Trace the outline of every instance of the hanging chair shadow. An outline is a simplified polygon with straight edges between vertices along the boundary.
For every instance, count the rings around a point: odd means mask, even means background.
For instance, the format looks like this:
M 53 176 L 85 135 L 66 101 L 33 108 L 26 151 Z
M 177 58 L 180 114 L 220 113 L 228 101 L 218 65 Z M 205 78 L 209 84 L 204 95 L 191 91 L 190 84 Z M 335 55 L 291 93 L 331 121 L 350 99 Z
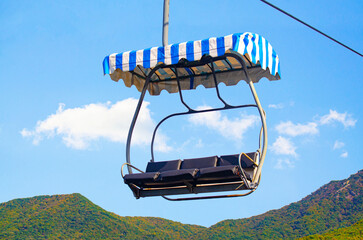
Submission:
M 122 78 L 126 86 L 135 85 L 141 93 L 129 131 L 126 146 L 126 161 L 121 168 L 121 173 L 124 183 L 128 185 L 137 199 L 142 197 L 161 196 L 168 200 L 174 201 L 234 197 L 246 196 L 256 190 L 259 184 L 267 147 L 267 137 L 266 116 L 253 85 L 265 76 L 270 80 L 280 80 L 278 58 L 268 42 L 256 34 L 245 34 L 226 36 L 223 43 L 227 44 L 230 36 L 232 46 L 225 45 L 222 52 L 218 48 L 213 53 L 213 44 L 209 45 L 209 49 L 206 53 L 198 57 L 196 54 L 195 43 L 193 56 L 188 55 L 188 43 L 158 48 L 156 56 L 153 48 L 144 50 L 141 55 L 139 50 L 106 57 L 104 63 L 104 72 L 110 74 L 111 78 L 116 81 Z M 183 115 L 198 114 L 215 111 L 222 111 L 247 107 L 258 108 L 261 122 L 261 128 L 259 136 L 258 149 L 254 152 L 243 152 L 226 155 L 187 159 L 175 159 L 167 161 L 154 161 L 154 142 L 157 131 L 161 124 L 170 118 Z M 151 142 L 151 160 L 147 164 L 145 172 L 131 164 L 130 151 L 132 134 L 147 90 L 152 95 L 159 95 L 164 88 L 170 93 L 179 93 L 181 103 L 186 107 L 187 111 L 168 115 L 158 123 L 154 130 Z M 199 84 L 209 88 L 215 88 L 218 99 L 222 102 L 223 107 L 200 110 L 191 109 L 183 100 L 182 90 L 195 89 Z M 235 85 L 242 80 L 246 80 L 256 104 L 236 105 L 229 105 L 220 95 L 218 85 L 222 81 L 228 86 Z M 186 194 L 203 194 L 199 196 L 176 198 L 169 197 Z M 252 41 L 258 41 L 265 41 L 264 48 L 260 47 L 256 50 L 257 45 Z M 176 55 L 184 45 L 187 53 L 183 56 Z M 233 192 L 229 194 L 215 195 L 206 194 L 219 192 Z M 144 57 L 142 64 L 137 64 L 140 55 Z M 162 58 L 160 52 L 165 54 L 169 51 L 170 56 Z M 124 174 L 124 166 L 128 167 L 128 173 Z M 233 193 L 244 189 L 245 193 Z M 203 39 L 200 47 L 203 54 Z M 122 62 L 126 59 L 126 63 Z

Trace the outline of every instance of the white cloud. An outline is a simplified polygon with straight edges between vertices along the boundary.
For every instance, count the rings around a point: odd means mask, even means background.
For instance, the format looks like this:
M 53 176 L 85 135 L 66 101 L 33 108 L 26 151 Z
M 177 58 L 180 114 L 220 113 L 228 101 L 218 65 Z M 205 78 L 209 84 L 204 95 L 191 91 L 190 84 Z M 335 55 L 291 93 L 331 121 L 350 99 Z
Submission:
M 341 142 L 337 140 L 336 140 L 333 147 L 334 151 L 335 149 L 339 149 L 345 146 L 345 143 Z
M 281 103 L 277 104 L 270 104 L 269 103 L 268 108 L 278 109 L 280 109 L 284 108 L 284 105 Z
M 259 117 L 256 115 L 241 115 L 240 118 L 229 119 L 225 116 L 222 116 L 221 112 L 213 111 L 215 112 L 210 112 L 195 114 L 189 117 L 190 122 L 196 125 L 202 125 L 208 127 L 208 128 L 216 131 L 224 137 L 230 139 L 230 138 L 235 139 L 239 142 L 243 140 L 243 136 L 247 130 L 256 125 L 259 121 Z M 196 109 L 206 109 L 211 108 L 208 106 L 201 106 Z
M 289 155 L 297 158 L 296 147 L 292 141 L 290 139 L 279 136 L 273 144 L 271 148 L 271 149 L 275 154 L 282 155 Z
M 113 142 L 125 143 L 130 125 L 137 103 L 136 99 L 129 98 L 112 104 L 112 102 L 91 104 L 81 107 L 65 109 L 65 104 L 60 104 L 55 114 L 52 114 L 44 120 L 38 122 L 33 130 L 23 129 L 20 134 L 24 137 L 32 137 L 35 145 L 40 143 L 45 137 L 50 138 L 56 136 L 61 136 L 64 143 L 69 147 L 77 149 L 85 149 L 89 147 L 90 143 L 99 139 L 106 139 Z M 151 117 L 148 107 L 149 103 L 144 101 L 133 134 L 132 143 L 138 145 L 150 144 L 151 135 L 155 124 Z M 163 152 L 172 150 L 166 143 L 167 137 L 159 133 L 156 140 L 155 149 Z
M 294 137 L 304 135 L 315 135 L 319 133 L 319 128 L 324 125 L 330 125 L 336 122 L 340 123 L 346 128 L 355 126 L 357 120 L 353 118 L 350 114 L 344 113 L 339 113 L 334 110 L 330 110 L 329 113 L 321 117 L 316 118 L 312 121 L 305 124 L 295 124 L 290 121 L 282 122 L 275 126 L 276 131 L 281 135 L 285 136 Z M 295 145 L 291 140 L 291 139 L 279 136 L 276 140 L 271 147 L 271 149 L 275 154 L 280 155 L 286 155 L 296 157 L 299 155 L 296 152 L 297 147 Z M 275 167 L 279 169 L 283 168 L 283 166 L 287 166 L 292 167 L 294 162 L 289 159 L 279 159 Z M 346 144 L 337 140 L 336 140 L 333 147 L 333 150 L 342 149 Z M 344 158 L 348 158 L 348 152 L 344 150 L 340 157 Z M 269 106 L 272 107 L 279 107 L 278 106 Z
M 280 169 L 293 168 L 295 166 L 293 161 L 289 159 L 277 159 L 277 162 L 275 166 L 273 167 L 276 169 Z
M 292 101 L 286 104 L 282 103 L 274 104 L 270 104 L 269 103 L 268 108 L 278 109 L 282 109 L 286 107 L 286 106 L 290 106 L 290 107 L 294 106 L 295 103 Z
M 348 156 L 348 152 L 346 151 L 345 151 L 340 155 L 340 157 L 345 158 L 349 157 Z
M 314 135 L 319 133 L 319 125 L 324 125 L 331 124 L 335 122 L 340 122 L 346 127 L 352 127 L 356 125 L 357 120 L 352 118 L 350 114 L 344 113 L 339 113 L 333 110 L 330 110 L 329 114 L 325 115 L 321 117 L 317 121 L 311 122 L 304 124 L 295 124 L 290 121 L 279 123 L 275 128 L 279 134 L 282 134 L 294 137 L 302 135 Z
M 198 148 L 203 148 L 204 147 L 204 143 L 203 143 L 202 139 L 198 139 L 198 140 L 195 146 Z
M 319 133 L 319 131 L 317 127 L 318 126 L 316 123 L 312 122 L 310 122 L 304 125 L 305 124 L 295 124 L 290 121 L 286 121 L 288 122 L 283 122 L 277 125 L 275 128 L 278 132 L 279 134 L 283 134 L 294 137 L 300 135 L 308 135 L 306 134 L 313 135 Z
M 338 112 L 334 110 L 330 110 L 328 114 L 321 117 L 319 122 L 320 122 L 321 125 L 331 124 L 334 122 L 339 122 L 343 124 L 345 128 L 346 127 L 352 127 L 356 125 L 357 120 L 353 118 L 352 117 L 350 114 L 344 113 L 338 113 Z
M 159 132 L 162 132 L 159 130 L 155 138 L 155 142 L 154 147 L 155 145 L 155 151 L 161 152 L 165 152 L 163 153 L 169 152 L 173 150 L 173 148 L 167 144 L 167 142 L 169 139 L 167 136 Z M 151 138 L 147 137 L 147 141 L 149 144 L 150 139 Z M 151 132 L 150 133 L 151 135 Z

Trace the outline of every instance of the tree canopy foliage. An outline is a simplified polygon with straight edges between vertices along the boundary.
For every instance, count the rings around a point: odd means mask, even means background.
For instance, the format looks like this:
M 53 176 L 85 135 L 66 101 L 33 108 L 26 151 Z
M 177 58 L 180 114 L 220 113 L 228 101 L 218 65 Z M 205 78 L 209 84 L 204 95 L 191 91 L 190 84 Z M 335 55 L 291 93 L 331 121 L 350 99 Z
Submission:
M 269 211 L 263 214 L 246 219 L 228 220 L 222 221 L 208 228 L 200 226 L 184 224 L 160 218 L 150 217 L 122 217 L 107 211 L 96 205 L 80 194 L 41 196 L 31 198 L 17 199 L 0 204 L 0 239 L 295 239 L 300 237 L 304 239 L 360 239 L 355 236 L 362 236 L 363 202 L 362 194 L 363 178 L 362 170 L 345 180 L 330 182 L 300 201 L 286 206 L 280 209 Z
M 190 239 L 191 235 L 205 228 L 200 226 L 183 224 L 165 219 L 149 217 L 121 217 L 115 214 L 106 211 L 94 204 L 82 195 L 76 193 L 68 195 L 40 196 L 29 198 L 13 200 L 0 205 L 0 239 L 121 239 Z
M 280 209 L 269 211 L 261 215 L 249 218 L 236 220 L 228 220 L 222 221 L 212 226 L 205 231 L 199 233 L 195 239 L 207 239 L 207 236 L 212 236 L 208 239 L 293 239 L 314 234 L 319 234 L 324 233 L 330 230 L 349 226 L 357 222 L 363 218 L 363 169 L 347 179 L 339 181 L 332 181 L 306 197 L 299 201 L 286 206 Z
M 300 240 L 359 240 L 363 238 L 363 220 L 360 220 L 360 221 L 349 227 L 341 228 L 330 231 L 324 234 L 319 234 L 307 236 L 299 239 Z

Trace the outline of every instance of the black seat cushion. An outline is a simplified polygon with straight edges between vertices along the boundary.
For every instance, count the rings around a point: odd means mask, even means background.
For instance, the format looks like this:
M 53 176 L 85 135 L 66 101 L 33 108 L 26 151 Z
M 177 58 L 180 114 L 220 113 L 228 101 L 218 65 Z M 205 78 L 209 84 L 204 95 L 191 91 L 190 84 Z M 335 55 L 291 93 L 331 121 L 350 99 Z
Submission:
M 124 177 L 124 182 L 127 184 L 134 184 L 140 187 L 148 187 L 157 185 L 157 183 L 160 179 L 160 172 L 166 171 L 170 171 L 179 169 L 181 164 L 181 160 L 177 160 L 168 161 L 156 162 L 149 162 L 147 166 L 146 171 L 145 173 L 140 173 L 126 174 Z
M 180 181 L 182 182 L 184 180 L 189 181 L 194 179 L 197 175 L 199 171 L 198 169 L 181 169 L 179 170 L 174 170 L 162 172 L 160 173 L 160 177 L 162 182 L 169 182 Z
M 177 186 L 181 185 L 185 185 L 185 182 L 193 183 L 195 179 L 199 176 L 199 169 L 203 168 L 214 167 L 216 166 L 218 160 L 217 156 L 213 156 L 211 157 L 197 158 L 189 159 L 185 159 L 182 163 L 180 169 L 181 170 L 174 170 L 162 172 L 160 173 L 161 184 L 165 185 L 166 184 L 170 185 L 171 184 Z
M 218 183 L 229 182 L 242 181 L 242 178 L 240 176 L 241 173 L 238 165 L 228 165 L 226 166 L 216 166 L 218 167 L 200 169 L 199 175 L 197 179 L 197 183 Z M 254 170 L 254 168 L 246 168 L 248 169 L 243 168 L 245 174 L 247 179 L 250 181 L 252 181 Z
M 218 160 L 218 165 L 215 167 L 201 168 L 198 176 L 197 183 L 217 183 L 228 182 L 241 181 L 239 165 L 239 154 L 232 155 L 227 155 L 221 156 Z M 248 180 L 252 181 L 255 166 L 254 162 L 247 158 L 246 156 L 242 155 L 241 162 L 242 167 L 246 176 Z M 256 156 L 256 153 L 247 153 L 248 156 L 255 160 Z
M 140 173 L 126 174 L 124 177 L 124 182 L 127 184 L 134 184 L 140 187 L 142 187 L 148 184 L 149 183 L 153 183 L 159 176 L 159 172 L 150 172 L 146 173 Z
M 212 156 L 210 157 L 198 158 L 188 159 L 184 159 L 183 163 L 182 161 L 181 169 L 198 169 L 202 168 L 215 167 L 217 163 L 218 157 L 216 156 Z
M 220 157 L 218 166 L 235 165 L 239 165 L 239 154 L 234 154 L 236 155 L 225 155 Z M 241 162 L 242 168 L 250 168 L 255 166 L 254 162 L 249 159 L 244 155 L 242 155 Z M 249 157 L 255 161 L 257 154 L 256 152 L 251 152 L 253 153 L 246 153 Z
M 217 167 L 205 168 L 200 169 L 200 173 L 199 174 L 198 179 L 210 180 L 214 179 L 227 178 L 238 176 L 239 176 L 239 169 L 237 165 L 229 165 L 227 166 L 221 166 Z
M 146 172 L 161 172 L 165 171 L 176 170 L 180 169 L 180 166 L 182 161 L 180 159 L 178 160 L 167 161 L 155 162 L 149 162 L 146 169 Z

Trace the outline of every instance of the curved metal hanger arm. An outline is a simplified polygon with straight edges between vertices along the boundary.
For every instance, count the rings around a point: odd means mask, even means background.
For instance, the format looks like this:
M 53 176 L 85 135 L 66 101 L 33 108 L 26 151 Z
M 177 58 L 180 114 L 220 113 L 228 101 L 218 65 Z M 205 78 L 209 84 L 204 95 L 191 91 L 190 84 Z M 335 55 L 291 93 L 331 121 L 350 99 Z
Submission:
M 156 133 L 159 127 L 163 122 L 172 117 L 184 115 L 202 113 L 216 111 L 220 111 L 224 110 L 241 108 L 248 107 L 256 107 L 257 109 L 257 105 L 253 104 L 247 104 L 245 105 L 240 105 L 234 106 L 228 105 L 224 107 L 218 108 L 207 109 L 201 110 L 196 110 L 184 112 L 177 113 L 171 114 L 162 119 L 157 125 L 154 130 L 151 143 L 151 158 L 152 156 L 151 162 L 154 162 L 154 140 L 155 142 Z
M 130 164 L 131 164 L 130 157 L 130 152 L 132 135 L 137 119 L 139 112 L 140 112 L 144 97 L 148 88 L 149 83 L 152 76 L 157 70 L 163 66 L 165 65 L 163 64 L 161 64 L 157 66 L 147 75 L 138 103 L 129 129 L 126 146 L 126 161 L 129 165 Z M 132 174 L 132 168 L 128 165 L 127 167 L 128 169 L 129 174 Z
M 265 113 L 262 107 L 256 92 L 253 82 L 250 78 L 247 71 L 247 67 L 245 62 L 242 58 L 237 55 L 229 53 L 224 54 L 227 56 L 229 55 L 236 58 L 240 63 L 242 66 L 247 79 L 247 83 L 248 83 L 253 96 L 259 112 L 262 123 L 263 135 L 263 140 L 262 151 L 260 155 L 260 160 L 259 165 L 252 181 L 253 183 L 257 183 L 258 179 L 259 179 L 266 154 L 268 141 L 267 140 L 267 127 L 266 122 Z

